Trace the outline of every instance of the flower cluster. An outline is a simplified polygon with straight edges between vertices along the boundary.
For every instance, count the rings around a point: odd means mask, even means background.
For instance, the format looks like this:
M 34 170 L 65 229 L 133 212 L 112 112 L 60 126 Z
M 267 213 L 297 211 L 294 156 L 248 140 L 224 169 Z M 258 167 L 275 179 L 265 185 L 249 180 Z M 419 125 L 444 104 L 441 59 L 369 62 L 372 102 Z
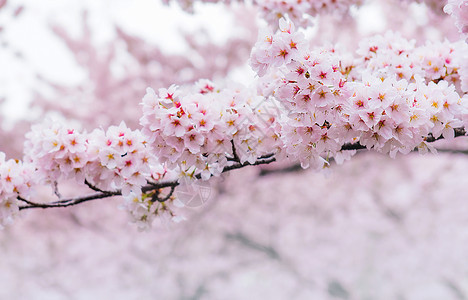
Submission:
M 457 89 L 462 89 L 460 86 L 460 70 L 463 59 L 463 54 L 468 51 L 467 45 L 463 42 L 451 43 L 447 41 L 441 42 L 427 42 L 425 45 L 417 47 L 414 40 L 407 40 L 397 33 L 388 32 L 384 35 L 379 35 L 363 40 L 356 51 L 359 56 L 353 64 L 357 67 L 352 71 L 352 76 L 358 80 L 363 72 L 371 72 L 374 76 L 386 78 L 390 75 L 396 75 L 397 79 L 404 79 L 414 82 L 416 75 L 424 78 L 426 82 L 433 81 L 436 83 L 442 80 L 449 82 L 456 85 Z
M 26 148 L 26 159 L 31 162 L 45 181 L 52 182 L 61 179 L 75 179 L 78 183 L 86 180 L 102 190 L 111 191 L 118 189 L 122 189 L 125 196 L 133 189 L 137 190 L 147 183 L 146 179 L 161 171 L 161 167 L 155 157 L 147 150 L 145 137 L 137 130 L 131 130 L 123 122 L 118 126 L 111 126 L 107 130 L 97 129 L 90 133 L 82 132 L 74 128 L 70 128 L 59 122 L 54 122 L 49 120 L 43 124 L 35 125 L 27 135 Z
M 156 201 L 152 198 L 157 192 L 153 191 L 153 192 L 143 194 L 131 192 L 125 199 L 126 200 L 121 207 L 126 211 L 127 211 L 131 222 L 135 224 L 139 230 L 146 230 L 150 229 L 155 219 L 159 218 L 164 222 L 169 221 L 178 222 L 185 219 L 182 215 L 177 215 L 174 213 L 174 209 L 183 206 L 171 200 L 163 202 Z
M 79 178 L 84 182 L 84 174 L 83 169 L 89 161 L 87 136 L 75 128 L 48 119 L 44 123 L 33 125 L 30 132 L 26 133 L 25 150 L 25 161 L 31 162 L 34 167 L 38 170 L 38 175 L 42 181 L 53 182 L 61 178 L 70 179 L 75 178 Z
M 252 53 L 251 64 L 259 76 L 280 77 L 271 94 L 282 103 L 285 112 L 281 119 L 281 136 L 286 154 L 292 159 L 300 161 L 303 167 L 313 166 L 318 167 L 323 166 L 323 159 L 339 155 L 343 144 L 350 142 L 358 142 L 362 145 L 394 156 L 398 152 L 406 153 L 418 147 L 425 151 L 429 147 L 424 138 L 431 134 L 436 138 L 442 135 L 446 138 L 454 137 L 454 128 L 464 125 L 462 121 L 467 113 L 467 105 L 459 96 L 460 82 L 460 58 L 467 45 L 447 43 L 431 44 L 417 48 L 414 41 L 408 41 L 396 34 L 390 33 L 365 40 L 357 51 L 358 57 L 354 58 L 344 55 L 335 47 L 309 50 L 303 35 L 294 31 L 294 25 L 281 20 L 279 33 L 261 36 Z M 458 89 L 450 83 L 457 83 Z
M 349 93 L 345 77 L 341 71 L 342 67 L 334 50 L 318 49 L 313 51 L 309 50 L 304 35 L 294 30 L 293 24 L 281 19 L 279 25 L 280 31 L 275 34 L 269 33 L 260 35 L 259 40 L 252 51 L 251 64 L 255 71 L 261 76 L 271 77 L 278 76 L 281 80 L 272 81 L 276 86 L 263 86 L 264 95 L 268 89 L 275 89 L 271 94 L 282 104 L 283 112 L 280 120 L 281 130 L 281 138 L 285 153 L 289 158 L 300 161 L 303 167 L 322 167 L 324 162 L 322 157 L 328 157 L 335 156 L 340 150 L 342 144 L 353 139 L 348 133 L 340 135 L 337 129 L 343 118 L 341 111 Z
M 124 122 L 117 126 L 87 132 L 50 120 L 34 126 L 26 136 L 24 162 L 12 160 L 5 161 L 5 155 L 0 152 L 0 227 L 10 222 L 18 210 L 18 201 L 23 201 L 31 207 L 45 207 L 28 200 L 30 188 L 37 183 L 54 184 L 63 179 L 71 179 L 96 191 L 96 197 L 122 195 L 125 199 L 123 206 L 140 228 L 148 228 L 156 216 L 175 218 L 170 206 L 174 203 L 174 188 L 183 181 L 157 182 L 169 173 L 192 182 L 201 178 L 206 180 L 223 172 L 253 164 L 268 163 L 285 156 L 305 167 L 322 168 L 332 158 L 341 163 L 355 152 L 347 150 L 365 147 L 394 156 L 398 153 L 407 153 L 417 148 L 423 151 L 432 150 L 428 142 L 443 136 L 446 140 L 454 137 L 456 128 L 468 125 L 468 45 L 463 42 L 429 42 L 421 46 L 393 32 L 368 38 L 361 42 L 355 54 L 333 45 L 312 48 L 303 33 L 295 29 L 293 23 L 280 18 L 278 31 L 262 31 L 251 53 L 250 64 L 260 78 L 251 87 L 237 86 L 221 87 L 208 80 L 201 80 L 189 87 L 172 86 L 155 91 L 149 88 L 142 100 L 143 114 L 140 119 L 141 131 L 128 128 Z M 345 11 L 355 0 L 324 1 L 279 1 L 258 0 L 254 2 L 276 16 L 287 14 L 291 18 L 303 23 L 306 14 L 313 15 L 332 10 Z M 456 17 L 461 31 L 467 34 L 467 1 L 449 1 L 446 10 Z M 61 205 L 69 200 L 60 199 L 47 207 Z M 172 187 L 168 194 L 163 187 Z
M 262 99 L 246 88 L 232 89 L 220 89 L 207 80 L 202 80 L 195 85 L 194 90 L 184 91 L 173 85 L 168 89 L 160 89 L 157 95 L 150 87 L 143 99 L 143 116 L 140 120 L 144 133 L 147 137 L 153 152 L 162 162 L 167 163 L 169 167 L 179 167 L 183 173 L 192 175 L 199 174 L 204 179 L 220 174 L 230 161 L 247 162 L 254 163 L 258 157 L 275 151 L 279 144 L 275 126 L 276 116 L 274 111 L 269 110 L 267 106 L 262 106 Z
M 139 130 L 131 130 L 123 122 L 118 126 L 110 126 L 105 133 L 102 129 L 97 129 L 90 133 L 88 139 L 90 161 L 87 166 L 86 171 L 86 176 L 87 180 L 103 190 L 111 191 L 117 189 L 121 189 L 124 196 L 129 195 L 131 191 L 137 193 L 141 193 L 141 187 L 147 183 L 147 179 L 158 180 L 164 173 L 164 169 L 159 163 L 155 156 L 148 151 L 147 142 L 145 138 Z
M 140 216 L 138 221 L 153 221 L 148 215 L 143 217 L 138 211 L 152 212 L 148 209 L 152 206 L 148 201 L 139 203 L 134 202 L 135 195 L 142 195 L 142 186 L 146 185 L 149 180 L 154 182 L 159 180 L 165 175 L 166 170 L 149 150 L 146 139 L 139 130 L 130 130 L 123 121 L 119 126 L 111 126 L 107 130 L 97 129 L 90 133 L 83 133 L 76 129 L 68 127 L 58 122 L 49 121 L 43 124 L 33 126 L 32 130 L 27 134 L 26 149 L 26 158 L 37 171 L 39 178 L 46 182 L 53 183 L 60 179 L 73 179 L 77 182 L 82 183 L 86 182 L 94 189 L 113 192 L 120 189 L 125 201 L 125 206 L 131 214 Z
M 35 175 L 34 168 L 29 164 L 16 160 L 11 159 L 9 160 L 5 160 L 5 154 L 0 151 L 0 229 L 12 222 L 18 211 L 18 203 L 17 199 L 19 196 L 25 199 L 28 198 L 31 191 L 31 187 L 35 184 Z
M 302 59 L 307 48 L 307 42 L 304 35 L 300 32 L 296 32 L 293 22 L 288 22 L 283 18 L 279 20 L 279 30 L 276 34 L 269 30 L 262 30 L 259 34 L 258 40 L 252 50 L 250 60 L 250 65 L 259 76 L 264 76 L 270 68 L 279 67 L 289 63 L 293 61 Z
M 275 94 L 284 106 L 288 113 L 281 120 L 281 136 L 286 152 L 291 158 L 300 160 L 302 167 L 314 166 L 319 168 L 322 164 L 321 156 L 329 157 L 333 156 L 340 150 L 343 143 L 351 141 L 353 137 L 346 131 L 342 132 L 344 118 L 343 109 L 350 92 L 345 77 L 340 71 L 339 62 L 335 60 L 335 55 L 331 52 L 324 50 L 307 52 L 300 60 L 289 63 L 283 71 L 285 75 L 284 81 L 277 89 Z
M 437 85 L 433 82 L 427 84 L 421 79 L 416 78 L 416 83 L 409 83 L 405 80 L 397 80 L 393 77 L 382 79 L 378 77 L 370 76 L 363 78 L 363 82 L 350 84 L 354 94 L 347 100 L 347 105 L 344 106 L 343 112 L 349 121 L 345 124 L 349 129 L 355 131 L 360 143 L 365 146 L 394 156 L 397 152 L 408 153 L 416 147 L 426 150 L 428 146 L 424 138 L 431 133 L 436 138 L 442 135 L 446 138 L 454 138 L 454 129 L 463 125 L 461 121 L 462 115 L 465 109 L 461 104 L 460 98 L 453 85 L 449 86 L 446 81 L 440 81 Z

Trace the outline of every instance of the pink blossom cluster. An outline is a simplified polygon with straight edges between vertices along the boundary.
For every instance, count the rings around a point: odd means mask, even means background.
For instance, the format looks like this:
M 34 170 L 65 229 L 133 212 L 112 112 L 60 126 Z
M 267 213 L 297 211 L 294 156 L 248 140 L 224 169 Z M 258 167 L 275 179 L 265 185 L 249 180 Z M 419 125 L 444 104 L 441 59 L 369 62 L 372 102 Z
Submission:
M 447 4 L 444 8 L 444 11 L 450 15 L 455 19 L 455 23 L 458 28 L 460 33 L 464 35 L 466 41 L 468 42 L 468 0 L 449 0 Z
M 171 168 L 180 167 L 182 172 L 189 175 L 198 174 L 204 179 L 221 174 L 224 167 L 228 166 L 230 161 L 248 162 L 254 163 L 258 157 L 273 152 L 280 146 L 275 126 L 277 113 L 263 106 L 263 98 L 257 96 L 248 89 L 241 87 L 237 89 L 221 89 L 208 80 L 202 80 L 196 83 L 194 89 L 186 91 L 174 85 L 166 89 L 160 88 L 157 95 L 150 87 L 143 99 L 143 117 L 139 120 L 154 154 Z
M 250 65 L 259 76 L 264 76 L 270 67 L 280 67 L 303 58 L 308 47 L 304 34 L 296 31 L 293 22 L 288 22 L 283 18 L 279 20 L 279 31 L 275 33 L 268 29 L 260 31 L 257 43 L 254 46 L 251 52 Z
M 97 189 L 107 191 L 121 190 L 125 201 L 124 207 L 131 209 L 130 214 L 139 216 L 139 220 L 151 221 L 148 216 L 142 217 L 141 213 L 135 213 L 142 210 L 150 213 L 150 205 L 148 201 L 135 203 L 135 195 L 142 195 L 141 187 L 147 184 L 148 180 L 155 182 L 161 179 L 165 174 L 166 170 L 149 150 L 146 139 L 139 130 L 130 130 L 123 121 L 119 126 L 111 126 L 107 130 L 97 129 L 90 133 L 83 132 L 56 122 L 48 121 L 43 124 L 35 125 L 27 135 L 25 146 L 27 150 L 25 155 L 26 159 L 37 172 L 42 181 L 51 183 L 61 179 L 73 179 L 77 182 L 82 183 L 87 182 Z
M 159 204 L 152 201 L 151 197 L 146 197 L 146 195 L 139 194 L 132 192 L 126 198 L 125 202 L 121 207 L 128 212 L 131 222 L 135 223 L 139 229 L 143 230 L 148 229 L 152 226 L 151 225 L 156 217 Z
M 33 166 L 14 159 L 5 160 L 5 154 L 0 151 L 0 229 L 7 225 L 11 224 L 14 218 L 19 211 L 17 197 L 21 197 L 25 199 L 29 197 L 32 187 L 35 183 L 35 172 Z
M 84 174 L 83 169 L 90 160 L 88 153 L 88 143 L 86 134 L 81 133 L 75 128 L 48 119 L 44 123 L 33 125 L 30 132 L 26 133 L 25 150 L 25 161 L 30 162 L 38 170 L 38 174 L 41 178 L 41 181 L 53 182 L 61 178 L 69 179 L 79 177 L 80 181 L 84 181 Z
M 340 53 L 337 48 L 309 50 L 303 35 L 294 31 L 294 26 L 283 19 L 280 23 L 280 31 L 274 34 L 268 33 L 260 37 L 252 52 L 251 65 L 260 76 L 281 77 L 271 94 L 282 103 L 285 112 L 281 119 L 281 136 L 286 154 L 292 159 L 300 161 L 303 167 L 313 166 L 318 167 L 323 166 L 323 160 L 337 155 L 345 143 L 358 141 L 365 146 L 394 156 L 398 152 L 407 153 L 418 147 L 425 152 L 429 147 L 424 138 L 431 134 L 436 138 L 442 135 L 446 138 L 454 137 L 454 128 L 462 126 L 467 112 L 467 103 L 463 101 L 452 82 L 459 82 L 457 58 L 463 53 L 464 45 L 444 43 L 415 48 L 414 43 L 391 33 L 363 42 L 357 52 L 359 56 L 354 59 Z
M 185 217 L 177 212 L 177 215 L 174 210 L 183 206 L 178 200 L 176 204 L 172 201 L 159 202 L 152 199 L 152 193 L 146 194 L 131 192 L 125 197 L 125 201 L 121 207 L 128 213 L 131 223 L 134 223 L 140 231 L 149 230 L 152 226 L 154 221 L 158 218 L 163 222 L 179 222 L 186 219 Z
M 107 191 L 122 189 L 125 196 L 132 190 L 137 190 L 147 183 L 147 178 L 159 177 L 162 171 L 157 160 L 147 149 L 145 137 L 137 130 L 130 130 L 123 121 L 119 126 L 111 126 L 107 130 L 97 129 L 90 133 L 82 132 L 74 128 L 68 127 L 61 123 L 49 121 L 42 124 L 34 125 L 27 135 L 27 140 L 25 144 L 26 152 L 26 159 L 31 162 L 46 181 L 51 182 L 60 179 L 74 179 L 78 182 L 88 181 L 100 189 Z
M 341 123 L 335 123 L 335 120 L 341 120 L 343 106 L 349 93 L 346 83 L 346 77 L 340 72 L 341 67 L 333 51 L 322 49 L 309 51 L 304 35 L 299 32 L 295 32 L 294 25 L 281 19 L 279 25 L 280 31 L 275 34 L 267 32 L 260 36 L 258 42 L 252 51 L 251 60 L 251 66 L 261 76 L 274 74 L 282 80 L 277 81 L 269 80 L 272 84 L 262 86 L 263 93 L 272 95 L 282 103 L 284 109 L 280 120 L 281 128 L 281 137 L 285 154 L 291 159 L 300 161 L 303 167 L 321 167 L 324 163 L 323 156 L 328 157 L 336 155 L 342 144 L 354 138 L 348 134 L 340 134 L 338 128 Z M 275 89 L 270 94 L 268 89 Z
M 391 32 L 362 40 L 354 54 L 336 46 L 310 48 L 310 41 L 289 22 L 281 17 L 278 31 L 262 31 L 251 53 L 250 64 L 260 78 L 252 87 L 236 86 L 223 87 L 208 80 L 201 80 L 189 87 L 172 86 L 155 91 L 149 87 L 142 100 L 143 114 L 139 120 L 142 130 L 132 130 L 123 122 L 119 125 L 87 132 L 50 120 L 36 126 L 26 135 L 24 163 L 12 160 L 6 161 L 4 153 L 0 155 L 0 226 L 10 222 L 18 208 L 16 199 L 26 201 L 30 188 L 37 183 L 54 184 L 61 179 L 71 179 L 107 196 L 121 193 L 125 200 L 123 206 L 140 228 L 148 228 L 156 216 L 174 217 L 168 203 L 157 202 L 160 190 L 149 190 L 143 186 L 154 184 L 169 172 L 194 179 L 215 177 L 234 165 L 253 164 L 263 157 L 279 159 L 285 156 L 294 161 L 299 161 L 303 167 L 322 168 L 332 158 L 339 162 L 350 157 L 354 152 L 346 150 L 355 147 L 365 147 L 394 156 L 398 153 L 407 153 L 417 148 L 422 152 L 433 149 L 426 140 L 442 136 L 447 139 L 454 138 L 456 128 L 468 125 L 468 45 L 463 42 L 429 42 L 420 46 L 396 33 Z M 284 2 L 260 0 L 255 2 L 276 16 L 286 15 L 302 24 L 304 14 L 314 15 L 337 6 L 340 11 L 348 8 L 353 2 Z M 446 9 L 460 20 L 464 32 L 466 1 L 449 3 Z
M 322 156 L 327 157 L 335 156 L 345 142 L 350 142 L 354 136 L 347 129 L 347 123 L 342 113 L 350 92 L 346 80 L 332 54 L 325 51 L 314 51 L 306 54 L 303 59 L 291 62 L 287 66 L 288 71 L 283 82 L 277 89 L 275 95 L 283 104 L 287 112 L 281 120 L 281 136 L 287 155 L 294 159 L 298 159 L 303 167 L 311 166 L 316 167 L 323 166 Z
M 468 70 L 462 66 L 464 52 L 468 52 L 468 47 L 465 43 L 461 42 L 452 43 L 447 41 L 441 42 L 428 42 L 422 46 L 416 46 L 415 40 L 407 40 L 397 33 L 388 32 L 384 35 L 379 35 L 363 40 L 356 51 L 359 56 L 353 63 L 355 68 L 351 75 L 353 80 L 359 80 L 363 71 L 369 71 L 374 75 L 378 77 L 387 77 L 389 74 L 396 75 L 397 79 L 405 79 L 409 81 L 414 81 L 416 75 L 425 78 L 426 82 L 432 81 L 436 82 L 443 80 L 455 84 L 457 88 L 467 92 L 460 85 L 460 73 L 466 74 Z
M 92 158 L 92 162 L 87 167 L 87 179 L 101 189 L 108 190 L 122 189 L 122 193 L 125 197 L 132 191 L 137 193 L 141 193 L 141 187 L 147 183 L 147 179 L 158 180 L 164 175 L 164 169 L 159 163 L 156 157 L 149 151 L 146 140 L 139 130 L 130 130 L 123 121 L 119 126 L 112 126 L 108 128 L 106 132 L 99 129 L 94 130 L 89 136 L 89 152 Z
M 422 80 L 418 80 L 414 83 L 393 78 L 382 79 L 378 77 L 369 76 L 369 78 L 363 78 L 363 83 L 350 83 L 353 94 L 348 100 L 343 111 L 345 115 L 349 115 L 348 123 L 345 124 L 346 128 L 357 131 L 359 142 L 363 145 L 394 156 L 397 152 L 408 153 L 417 147 L 425 152 L 429 146 L 425 141 L 425 137 L 431 133 L 436 138 L 442 135 L 448 139 L 454 137 L 454 128 L 463 126 L 462 116 L 466 111 L 466 107 L 461 105 L 460 97 L 452 84 L 450 87 L 446 81 L 440 81 L 437 85 L 433 82 L 427 84 Z

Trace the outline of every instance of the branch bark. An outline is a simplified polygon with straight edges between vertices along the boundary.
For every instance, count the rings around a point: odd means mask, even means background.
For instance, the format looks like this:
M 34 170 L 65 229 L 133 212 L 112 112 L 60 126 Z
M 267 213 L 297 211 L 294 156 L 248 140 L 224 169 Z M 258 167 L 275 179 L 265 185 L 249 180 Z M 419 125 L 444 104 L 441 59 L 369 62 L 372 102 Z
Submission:
M 69 198 L 47 203 L 40 203 L 32 201 L 19 197 L 17 199 L 27 204 L 19 206 L 20 210 L 35 208 L 46 208 L 67 207 L 94 200 L 108 198 L 114 196 L 121 196 L 123 191 L 103 191 L 85 180 L 85 184 L 91 189 L 97 192 L 97 193 L 81 197 Z M 272 153 L 258 157 L 256 162 L 252 163 L 247 162 L 241 163 L 238 159 L 234 145 L 232 143 L 233 151 L 233 160 L 237 160 L 232 165 L 224 167 L 222 173 L 223 173 L 249 166 L 269 164 L 276 161 L 275 154 Z M 145 193 L 170 187 L 171 189 L 164 198 L 158 198 L 157 201 L 164 202 L 170 199 L 175 189 L 180 184 L 176 179 L 171 181 L 163 181 L 155 183 L 149 183 L 142 187 L 142 192 Z M 341 148 L 341 150 L 361 150 L 367 148 L 358 142 L 344 144 Z M 465 136 L 466 132 L 464 128 L 454 128 L 455 137 Z M 444 138 L 442 135 L 436 138 L 431 134 L 423 140 L 427 142 L 433 142 Z M 195 179 L 201 179 L 201 175 L 199 174 L 195 175 Z
M 36 208 L 42 208 L 44 209 L 49 208 L 66 207 L 76 205 L 82 203 L 99 199 L 108 198 L 114 196 L 121 196 L 123 192 L 119 190 L 111 192 L 101 190 L 86 181 L 85 184 L 92 189 L 99 192 L 85 196 L 65 199 L 47 203 L 42 203 L 34 202 L 18 196 L 18 200 L 27 203 L 18 207 L 21 210 Z M 179 183 L 176 179 L 171 181 L 163 181 L 156 183 L 151 183 L 142 187 L 142 192 L 148 192 L 169 187 L 171 188 L 171 190 L 166 197 L 157 200 L 160 202 L 164 202 L 170 199 L 170 197 Z M 252 166 L 273 163 L 276 159 L 273 154 L 266 156 L 269 158 L 264 158 L 260 157 L 255 163 L 251 163 L 247 162 L 243 163 L 236 163 L 230 166 L 225 167 L 222 172 L 223 173 L 248 166 Z M 201 179 L 201 175 L 194 176 L 198 179 Z

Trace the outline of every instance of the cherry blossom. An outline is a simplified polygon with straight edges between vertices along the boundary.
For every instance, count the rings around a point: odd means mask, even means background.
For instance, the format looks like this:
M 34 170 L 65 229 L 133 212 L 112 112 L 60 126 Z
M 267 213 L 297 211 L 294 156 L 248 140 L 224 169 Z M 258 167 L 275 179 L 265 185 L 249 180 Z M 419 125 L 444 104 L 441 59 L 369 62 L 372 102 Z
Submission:
M 20 198 L 26 201 L 30 196 L 32 192 L 31 190 L 36 183 L 36 173 L 32 165 L 27 163 L 12 159 L 6 160 L 4 152 L 0 152 L 0 229 L 7 225 L 10 225 L 17 216 L 19 211 L 19 201 L 16 199 Z
M 143 99 L 143 116 L 140 121 L 143 128 L 143 133 L 148 137 L 149 145 L 156 156 L 170 167 L 179 167 L 185 172 L 201 173 L 202 177 L 207 180 L 211 175 L 218 176 L 231 160 L 238 160 L 242 163 L 254 163 L 260 156 L 277 151 L 280 145 L 275 126 L 275 115 L 267 108 L 263 106 L 262 97 L 257 96 L 247 88 L 231 89 L 221 89 L 208 81 L 204 80 L 197 82 L 193 88 L 194 92 L 186 91 L 173 86 L 169 90 L 160 89 L 157 95 L 150 87 Z
M 284 149 L 293 160 L 300 160 L 304 168 L 312 164 L 320 168 L 322 159 L 333 157 L 345 143 L 356 141 L 370 149 L 388 153 L 392 156 L 399 152 L 407 153 L 425 141 L 426 136 L 451 138 L 455 136 L 454 129 L 463 126 L 463 120 L 467 112 L 467 104 L 461 101 L 459 79 L 460 59 L 467 48 L 465 43 L 456 43 L 428 44 L 417 48 L 414 41 L 409 41 L 396 34 L 391 32 L 364 40 L 356 51 L 357 55 L 350 67 L 345 67 L 340 58 L 341 53 L 334 48 L 308 49 L 304 46 L 300 46 L 296 55 L 282 61 L 280 66 L 274 50 L 276 44 L 284 44 L 283 41 L 296 34 L 292 25 L 285 31 L 284 20 L 280 27 L 280 32 L 268 37 L 266 43 L 262 36 L 252 52 L 251 66 L 263 77 L 268 72 L 276 74 L 282 81 L 274 90 L 274 97 L 280 101 L 288 113 L 281 118 L 282 131 L 280 136 L 284 145 Z M 302 35 L 302 41 L 294 44 L 306 45 Z M 433 48 L 440 50 L 434 53 Z
M 428 41 L 421 43 L 394 30 L 361 38 L 354 46 L 315 41 L 303 27 L 311 25 L 306 15 L 314 16 L 334 11 L 339 15 L 346 13 L 349 7 L 359 2 L 266 2 L 256 1 L 255 5 L 274 18 L 274 25 L 261 29 L 248 61 L 256 76 L 247 86 L 227 80 L 199 79 L 191 84 L 156 84 L 157 90 L 148 87 L 140 105 L 141 113 L 131 113 L 130 127 L 123 121 L 114 125 L 95 128 L 92 123 L 79 126 L 79 122 L 49 120 L 33 125 L 26 135 L 24 156 L 19 160 L 7 160 L 0 176 L 5 193 L 4 207 L 8 207 L 1 220 L 7 225 L 19 209 L 71 206 L 86 201 L 116 196 L 123 196 L 123 207 L 140 229 L 148 229 L 157 217 L 176 220 L 184 218 L 174 212 L 182 202 L 173 192 L 186 179 L 194 185 L 199 179 L 205 181 L 235 169 L 277 161 L 298 164 L 305 168 L 324 169 L 334 161 L 341 163 L 350 159 L 358 150 L 365 149 L 384 153 L 394 158 L 398 153 L 407 154 L 417 149 L 422 153 L 437 151 L 430 143 L 439 139 L 451 140 L 465 133 L 468 120 L 467 84 L 468 74 L 467 61 L 468 45 L 463 41 Z M 114 58 L 113 46 L 102 62 L 90 45 L 85 13 L 85 41 L 72 40 L 59 28 L 54 29 L 74 50 L 82 65 L 99 62 L 90 74 L 99 77 L 102 89 L 109 85 L 101 74 Z M 69 199 L 61 197 L 57 187 L 62 181 L 70 181 L 82 188 L 87 187 L 97 194 Z M 52 186 L 58 200 L 42 203 L 31 200 L 30 188 L 44 186 Z M 463 25 L 463 5 L 451 1 L 445 8 Z M 119 37 L 145 53 L 141 40 L 133 39 L 122 30 L 118 30 Z M 88 57 L 80 56 L 81 52 L 88 53 Z
M 0 265 L 5 274 L 0 298 L 67 298 L 87 299 L 95 297 L 118 299 L 230 298 L 307 299 L 466 299 L 466 241 L 466 162 L 468 111 L 468 52 L 463 29 L 463 1 L 450 1 L 442 14 L 443 0 L 350 1 L 262 1 L 215 4 L 258 9 L 260 17 L 268 19 L 253 48 L 254 25 L 243 38 L 227 38 L 223 45 L 206 41 L 209 36 L 196 33 L 184 38 L 193 49 L 182 55 L 165 54 L 133 30 L 116 25 L 118 38 L 98 49 L 87 33 L 77 39 L 55 27 L 92 81 L 71 87 L 51 84 L 57 95 L 35 103 L 45 110 L 52 109 L 63 118 L 31 121 L 33 126 L 10 126 L 11 135 L 1 134 L 0 171 L 0 244 L 4 258 Z M 112 51 L 129 59 L 119 77 L 112 73 L 116 63 Z M 366 9 L 386 25 L 385 29 L 365 23 Z M 29 128 L 23 150 L 9 151 L 23 140 L 22 129 Z M 0 10 L 3 15 L 13 7 L 9 0 Z M 247 13 L 244 20 L 251 25 L 257 20 Z M 77 101 L 64 107 L 56 99 Z M 246 49 L 251 49 L 249 65 L 238 66 L 249 58 Z M 135 231 L 152 229 L 151 233 L 135 235 Z M 235 83 L 231 76 L 243 79 L 243 84 Z M 191 7 L 192 0 L 178 3 Z M 33 275 L 41 280 L 24 280 Z M 461 41 L 455 21 L 461 29 Z

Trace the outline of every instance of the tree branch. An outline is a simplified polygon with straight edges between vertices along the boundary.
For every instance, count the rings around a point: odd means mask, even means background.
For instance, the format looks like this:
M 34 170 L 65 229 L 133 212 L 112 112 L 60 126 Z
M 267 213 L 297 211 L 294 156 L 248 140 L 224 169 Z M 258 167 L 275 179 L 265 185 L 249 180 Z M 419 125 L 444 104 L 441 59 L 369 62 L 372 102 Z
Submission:
M 104 194 L 109 193 L 113 193 L 111 192 L 102 190 L 97 187 L 93 185 L 86 179 L 85 180 L 85 184 L 91 189 L 97 192 L 99 192 Z
M 366 146 L 361 145 L 358 141 L 357 143 L 347 143 L 342 145 L 341 150 L 359 150 L 366 149 Z M 436 138 L 431 133 L 426 137 L 424 137 L 424 141 L 429 143 L 434 142 L 445 138 L 442 135 Z M 466 132 L 465 128 L 461 127 L 459 128 L 454 128 L 454 137 L 466 136 Z
M 455 137 L 464 136 L 466 135 L 466 131 L 465 128 L 461 127 L 459 128 L 454 128 L 454 131 Z M 437 138 L 434 138 L 432 134 L 430 133 L 428 137 L 425 138 L 425 141 L 428 142 L 433 142 L 444 138 L 442 135 Z
M 116 196 L 121 196 L 122 192 L 119 190 L 111 192 L 102 190 L 85 180 L 85 184 L 90 188 L 98 193 L 86 196 L 74 198 L 65 199 L 48 203 L 39 203 L 27 200 L 19 196 L 18 200 L 26 203 L 27 205 L 18 206 L 20 210 L 35 208 L 45 208 L 66 207 L 76 205 L 84 202 Z M 233 160 L 237 160 L 232 165 L 224 167 L 222 173 L 228 172 L 233 170 L 242 168 L 248 166 L 254 166 L 258 165 L 269 164 L 276 161 L 275 154 L 273 153 L 268 154 L 258 157 L 256 162 L 252 163 L 247 162 L 241 163 L 240 162 L 235 149 L 234 143 L 231 140 L 233 152 Z M 164 181 L 153 183 L 149 183 L 141 188 L 142 192 L 145 193 L 156 190 L 170 187 L 171 189 L 165 197 L 160 199 L 158 197 L 157 201 L 164 202 L 170 199 L 179 183 L 176 179 L 171 181 Z M 367 148 L 358 142 L 344 144 L 341 148 L 341 150 L 359 150 Z M 463 136 L 467 134 L 464 128 L 454 128 L 455 137 Z M 430 133 L 429 136 L 424 138 L 424 141 L 428 142 L 432 142 L 445 138 L 442 136 L 435 138 Z M 262 171 L 261 175 L 265 175 L 272 172 L 277 172 L 279 171 Z M 294 171 L 298 169 L 296 166 L 288 167 L 287 172 L 290 168 Z M 201 179 L 201 175 L 199 174 L 195 175 L 195 179 Z M 278 172 L 286 171 L 282 169 Z M 458 152 L 464 153 L 462 150 Z
M 85 180 L 85 184 L 92 189 L 99 192 L 97 193 L 86 196 L 74 198 L 65 199 L 48 203 L 39 203 L 27 200 L 19 196 L 17 199 L 28 204 L 26 205 L 19 206 L 20 210 L 35 208 L 46 208 L 67 207 L 94 200 L 106 198 L 114 196 L 120 196 L 123 194 L 120 190 L 112 192 L 100 190 Z M 152 183 L 142 187 L 142 192 L 146 193 L 147 192 L 164 188 L 171 187 L 171 190 L 167 196 L 162 199 L 158 199 L 159 202 L 165 202 L 171 197 L 175 189 L 180 184 L 176 179 L 171 181 L 164 181 L 156 183 Z M 260 159 L 254 163 L 244 162 L 246 163 L 236 163 L 230 166 L 226 166 L 223 170 L 222 173 L 248 166 L 253 166 L 257 165 L 268 164 L 276 160 L 272 153 L 268 159 Z M 202 175 L 198 174 L 195 177 L 200 180 Z
M 234 140 L 231 140 L 232 151 L 233 155 L 233 161 L 239 162 L 240 160 L 237 154 L 236 148 L 234 142 Z
M 171 188 L 168 194 L 163 198 L 159 198 L 159 194 L 157 191 L 153 197 L 152 202 L 164 202 L 170 199 L 170 198 L 173 194 L 175 190 L 176 186 L 171 186 Z
M 34 208 L 41 208 L 46 209 L 44 208 L 66 207 L 76 205 L 81 203 L 99 199 L 107 198 L 108 197 L 121 195 L 121 193 L 119 194 L 105 193 L 107 194 L 99 193 L 98 194 L 94 194 L 82 197 L 66 199 L 58 201 L 47 203 L 36 203 L 25 199 L 20 197 L 17 199 L 29 204 L 30 205 L 19 206 L 19 210 Z
M 266 176 L 272 174 L 283 173 L 298 172 L 304 170 L 298 162 L 294 164 L 290 165 L 276 169 L 263 169 L 259 171 L 259 176 Z M 342 146 L 340 150 L 359 150 L 368 149 L 358 142 L 356 143 L 347 143 Z M 438 152 L 456 154 L 468 154 L 468 150 L 446 149 L 436 149 Z M 454 131 L 455 137 L 465 136 L 466 132 L 464 128 L 455 128 Z M 424 141 L 429 142 L 434 142 L 445 138 L 442 135 L 435 139 L 430 133 L 429 136 L 424 138 Z M 418 151 L 417 147 L 412 151 Z

